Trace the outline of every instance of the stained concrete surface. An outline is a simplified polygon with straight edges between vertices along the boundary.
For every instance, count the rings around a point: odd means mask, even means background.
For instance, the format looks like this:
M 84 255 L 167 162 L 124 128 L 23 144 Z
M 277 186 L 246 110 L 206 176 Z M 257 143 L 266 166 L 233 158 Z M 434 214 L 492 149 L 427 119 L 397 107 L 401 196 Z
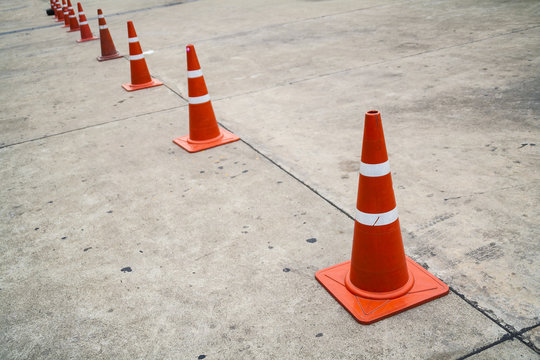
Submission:
M 538 355 L 531 349 L 519 341 L 514 339 L 505 341 L 486 350 L 472 356 L 467 359 L 474 360 L 480 360 L 503 359 L 537 359 Z
M 44 16 L 45 1 L 35 1 L 7 10 L 12 16 L 4 22 L 1 49 L 3 113 L 0 118 L 1 178 L 0 342 L 4 358 L 250 358 L 437 358 L 538 358 L 538 202 L 538 113 L 539 5 L 532 1 L 505 2 L 425 1 L 191 1 L 180 3 L 129 1 L 106 5 L 94 0 L 83 3 L 88 15 L 102 6 L 118 49 L 126 54 L 125 20 L 133 20 L 152 71 L 166 86 L 127 94 L 119 85 L 129 80 L 129 64 L 123 59 L 98 64 L 99 42 L 75 44 L 76 35 L 50 25 L 52 20 Z M 448 296 L 370 326 L 361 326 L 313 279 L 314 272 L 349 258 L 353 223 L 346 214 L 354 211 L 364 112 L 373 107 L 382 111 L 406 252 L 453 288 Z M 184 44 L 195 43 L 219 120 L 245 141 L 190 155 L 171 143 L 172 138 L 188 133 L 187 120 Z M 31 21 L 14 21 L 24 15 Z

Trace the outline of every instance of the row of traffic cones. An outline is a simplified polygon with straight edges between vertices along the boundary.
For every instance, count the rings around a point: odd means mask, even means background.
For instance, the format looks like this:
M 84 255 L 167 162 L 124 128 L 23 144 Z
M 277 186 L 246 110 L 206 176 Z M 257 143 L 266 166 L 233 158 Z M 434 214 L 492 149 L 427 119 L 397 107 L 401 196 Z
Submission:
M 314 276 L 360 323 L 369 324 L 443 296 L 449 292 L 449 287 L 405 255 L 390 169 L 380 114 L 377 110 L 365 113 L 364 130 L 351 260 L 319 271 Z M 189 135 L 177 138 L 172 141 L 191 153 L 239 140 L 237 136 L 218 126 L 200 65 L 193 45 L 186 45 L 189 109 Z M 130 55 L 131 83 L 121 85 L 125 90 L 133 91 L 164 84 L 150 76 L 133 23 L 127 21 Z M 102 48 L 102 56 L 97 58 L 101 61 L 121 57 L 114 47 L 102 11 L 98 10 Z M 80 25 L 88 25 L 82 9 L 78 2 Z M 72 25 L 74 16 L 67 0 L 70 20 Z M 85 39 L 93 36 L 88 28 Z
M 110 60 L 122 57 L 116 49 L 101 9 L 97 10 L 99 24 L 100 36 L 99 38 L 95 37 L 92 32 L 89 25 L 84 11 L 80 2 L 77 3 L 79 21 L 76 17 L 70 0 L 50 0 L 51 4 L 51 8 L 54 12 L 54 17 L 57 22 L 64 22 L 63 28 L 69 28 L 66 32 L 80 32 L 81 38 L 75 41 L 80 42 L 78 43 L 101 39 L 101 56 L 97 57 L 98 61 Z
M 239 140 L 237 136 L 218 126 L 200 65 L 193 45 L 186 46 L 188 77 L 189 114 L 189 134 L 172 140 L 173 142 L 189 152 L 196 152 Z M 127 21 L 129 49 L 129 57 L 131 73 L 131 83 L 121 84 L 126 91 L 133 91 L 163 85 L 161 81 L 151 77 L 144 56 L 137 34 L 132 21 Z M 69 20 L 70 31 L 80 30 L 82 38 L 78 42 L 88 41 L 98 39 L 93 36 L 81 4 L 77 3 L 80 23 L 75 17 L 70 0 L 63 4 L 58 0 L 51 0 L 51 4 L 56 12 L 57 22 L 61 19 L 63 13 L 66 28 Z M 97 57 L 98 61 L 110 60 L 122 57 L 116 49 L 103 14 L 102 10 L 98 8 L 98 17 L 100 33 L 102 55 Z

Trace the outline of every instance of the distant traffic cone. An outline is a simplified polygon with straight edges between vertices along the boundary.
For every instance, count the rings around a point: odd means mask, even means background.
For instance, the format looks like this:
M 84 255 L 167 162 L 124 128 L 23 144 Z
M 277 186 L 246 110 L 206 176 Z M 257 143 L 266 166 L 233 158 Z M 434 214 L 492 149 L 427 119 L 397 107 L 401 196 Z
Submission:
M 76 17 L 70 0 L 67 0 L 67 2 L 69 14 L 70 28 L 67 32 L 72 32 L 79 31 L 79 24 Z
M 64 22 L 64 16 L 63 11 L 60 0 L 56 0 L 55 5 L 56 12 L 57 16 L 56 22 Z
M 79 42 L 84 42 L 93 40 L 97 40 L 98 38 L 93 36 L 83 9 L 80 2 L 77 3 L 78 8 L 79 22 L 80 29 L 81 39 L 75 41 Z
M 163 83 L 151 77 L 147 65 L 134 27 L 132 21 L 127 21 L 128 33 L 128 37 L 130 54 L 129 58 L 131 71 L 131 83 L 127 84 L 122 84 L 123 88 L 128 91 L 133 91 L 141 89 L 163 85 Z
M 97 61 L 103 61 L 110 60 L 122 57 L 116 49 L 108 28 L 107 24 L 101 9 L 97 9 L 98 16 L 100 33 L 101 51 L 102 55 L 97 57 Z
M 62 0 L 62 9 L 64 16 L 64 25 L 61 27 L 65 28 L 70 26 L 69 12 L 68 7 L 65 0 Z
M 216 120 L 211 102 L 202 72 L 195 50 L 194 45 L 187 45 L 186 50 L 188 77 L 189 117 L 189 135 L 176 138 L 172 141 L 189 152 L 195 152 L 221 145 L 233 142 L 239 140 L 239 137 L 228 131 L 219 127 Z
M 316 278 L 360 323 L 369 324 L 443 296 L 449 292 L 449 287 L 420 266 L 411 259 L 405 256 L 390 170 L 380 115 L 378 111 L 369 111 L 365 117 L 365 122 L 356 211 L 352 253 L 351 260 L 317 272 Z
M 55 21 L 58 19 L 58 9 L 57 5 L 56 0 L 51 0 L 51 8 L 54 12 L 54 17 L 53 17 Z

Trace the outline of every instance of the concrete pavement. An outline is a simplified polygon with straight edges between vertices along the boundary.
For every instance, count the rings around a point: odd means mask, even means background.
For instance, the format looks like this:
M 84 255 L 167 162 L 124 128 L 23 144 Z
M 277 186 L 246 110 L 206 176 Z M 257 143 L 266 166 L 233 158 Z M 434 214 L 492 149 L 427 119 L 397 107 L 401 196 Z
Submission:
M 44 10 L 48 2 L 35 0 L 20 6 L 2 3 L 0 96 L 4 110 L 0 116 L 0 200 L 0 358 L 168 358 L 459 359 L 539 359 L 539 204 L 540 6 L 536 1 L 325 1 L 127 1 L 108 3 L 90 0 L 83 4 L 89 19 L 101 6 L 118 49 L 127 54 L 125 20 L 133 20 L 148 63 L 151 73 L 166 85 L 128 94 L 119 85 L 129 80 L 129 65 L 125 58 L 98 64 L 99 41 L 76 44 L 79 35 L 54 26 Z M 359 325 L 314 279 L 315 271 L 349 259 L 364 113 L 374 107 L 382 113 L 406 253 L 451 287 L 450 295 L 369 326 Z M 184 46 L 191 42 L 196 47 L 218 120 L 243 140 L 193 155 L 172 144 L 172 139 L 188 133 Z M 89 21 L 94 34 L 98 32 L 96 19 Z

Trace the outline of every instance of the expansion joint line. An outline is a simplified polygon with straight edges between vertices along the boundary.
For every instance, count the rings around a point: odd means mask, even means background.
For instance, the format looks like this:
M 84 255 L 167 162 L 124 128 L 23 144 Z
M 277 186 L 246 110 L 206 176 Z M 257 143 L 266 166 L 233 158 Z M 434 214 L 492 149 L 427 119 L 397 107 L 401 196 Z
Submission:
M 507 332 L 501 338 L 492 343 L 480 348 L 476 349 L 472 352 L 460 358 L 461 359 L 465 359 L 508 340 L 517 339 L 537 353 L 537 350 L 531 345 L 522 340 L 519 336 L 525 332 L 538 326 L 540 326 L 540 324 L 518 331 L 496 319 L 491 316 L 477 304 L 467 298 L 450 285 L 449 287 L 450 291 L 459 297 L 476 310 L 482 314 L 501 328 Z M 301 184 L 327 203 L 346 216 L 351 220 L 355 221 L 355 217 L 350 214 L 335 203 L 316 190 L 314 187 L 308 184 L 288 170 L 250 143 L 241 138 L 240 141 L 285 173 L 297 182 Z M 221 123 L 217 123 L 227 130 L 232 131 Z M 445 283 L 449 283 L 443 279 L 442 279 Z

